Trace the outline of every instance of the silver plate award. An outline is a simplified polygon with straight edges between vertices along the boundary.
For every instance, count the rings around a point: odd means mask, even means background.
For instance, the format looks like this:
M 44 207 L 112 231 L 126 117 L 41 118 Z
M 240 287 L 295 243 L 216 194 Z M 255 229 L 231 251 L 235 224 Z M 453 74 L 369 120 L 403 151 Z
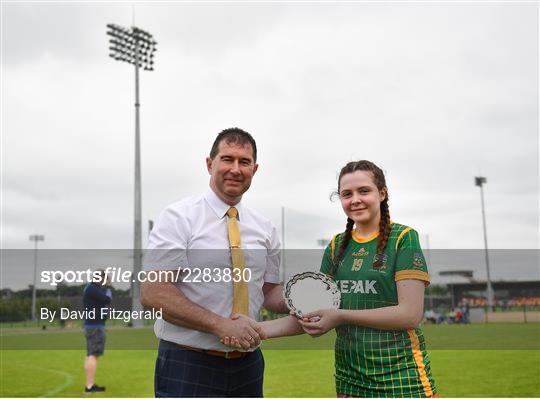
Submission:
M 304 272 L 292 276 L 287 282 L 283 293 L 287 306 L 298 318 L 302 318 L 304 314 L 317 310 L 324 309 L 339 309 L 341 296 L 336 283 L 331 278 L 324 274 L 319 272 Z

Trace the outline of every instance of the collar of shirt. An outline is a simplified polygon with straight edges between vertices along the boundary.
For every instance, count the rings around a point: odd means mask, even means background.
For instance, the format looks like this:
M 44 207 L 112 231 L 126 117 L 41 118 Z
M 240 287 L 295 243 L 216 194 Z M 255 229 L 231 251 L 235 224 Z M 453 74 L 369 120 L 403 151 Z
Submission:
M 205 193 L 204 197 L 209 206 L 218 218 L 222 218 L 226 216 L 227 212 L 231 206 L 222 201 L 212 189 L 208 188 L 207 192 Z M 234 206 L 238 212 L 238 219 L 239 221 L 242 214 L 242 203 L 240 202 Z

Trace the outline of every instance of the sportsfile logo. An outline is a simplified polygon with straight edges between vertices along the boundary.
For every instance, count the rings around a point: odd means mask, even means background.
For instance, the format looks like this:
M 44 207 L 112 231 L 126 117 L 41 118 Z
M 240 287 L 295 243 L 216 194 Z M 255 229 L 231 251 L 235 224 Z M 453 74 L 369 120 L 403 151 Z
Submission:
M 377 281 L 373 280 L 340 280 L 338 283 L 341 293 L 357 293 L 368 294 L 370 293 L 375 294 L 379 294 L 375 287 Z
M 185 268 L 179 267 L 175 270 L 160 270 L 140 271 L 135 274 L 130 270 L 126 270 L 121 267 L 108 267 L 103 270 L 91 271 L 90 269 L 73 271 L 46 270 L 42 271 L 40 277 L 42 283 L 47 283 L 52 286 L 56 286 L 60 283 L 81 283 L 100 282 L 103 274 L 106 281 L 113 283 L 146 282 L 172 282 L 181 281 L 184 283 L 207 283 L 212 282 L 216 283 L 245 282 L 250 282 L 252 277 L 251 269 L 230 268 L 226 267 Z

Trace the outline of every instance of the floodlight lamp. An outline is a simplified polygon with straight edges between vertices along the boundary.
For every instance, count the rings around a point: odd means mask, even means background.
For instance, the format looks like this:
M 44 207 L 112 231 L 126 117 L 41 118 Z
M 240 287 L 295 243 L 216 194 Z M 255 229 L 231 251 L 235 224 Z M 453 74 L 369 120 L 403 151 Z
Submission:
M 475 177 L 475 185 L 480 187 L 483 185 L 481 184 L 487 183 L 487 178 L 480 176 L 479 177 Z

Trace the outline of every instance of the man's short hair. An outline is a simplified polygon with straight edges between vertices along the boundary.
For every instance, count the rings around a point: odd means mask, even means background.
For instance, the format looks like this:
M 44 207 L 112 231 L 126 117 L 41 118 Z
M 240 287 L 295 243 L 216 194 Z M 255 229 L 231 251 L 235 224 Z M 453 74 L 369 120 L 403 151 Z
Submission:
M 227 144 L 236 144 L 242 146 L 249 144 L 252 147 L 254 163 L 257 161 L 257 150 L 256 143 L 253 137 L 247 132 L 239 128 L 235 128 L 226 129 L 220 132 L 216 138 L 212 146 L 210 153 L 210 158 L 214 159 L 217 154 L 218 154 L 220 142 L 224 140 Z
M 99 284 L 103 285 L 104 281 L 105 283 L 106 274 L 104 269 L 96 269 L 92 274 L 92 281 Z

